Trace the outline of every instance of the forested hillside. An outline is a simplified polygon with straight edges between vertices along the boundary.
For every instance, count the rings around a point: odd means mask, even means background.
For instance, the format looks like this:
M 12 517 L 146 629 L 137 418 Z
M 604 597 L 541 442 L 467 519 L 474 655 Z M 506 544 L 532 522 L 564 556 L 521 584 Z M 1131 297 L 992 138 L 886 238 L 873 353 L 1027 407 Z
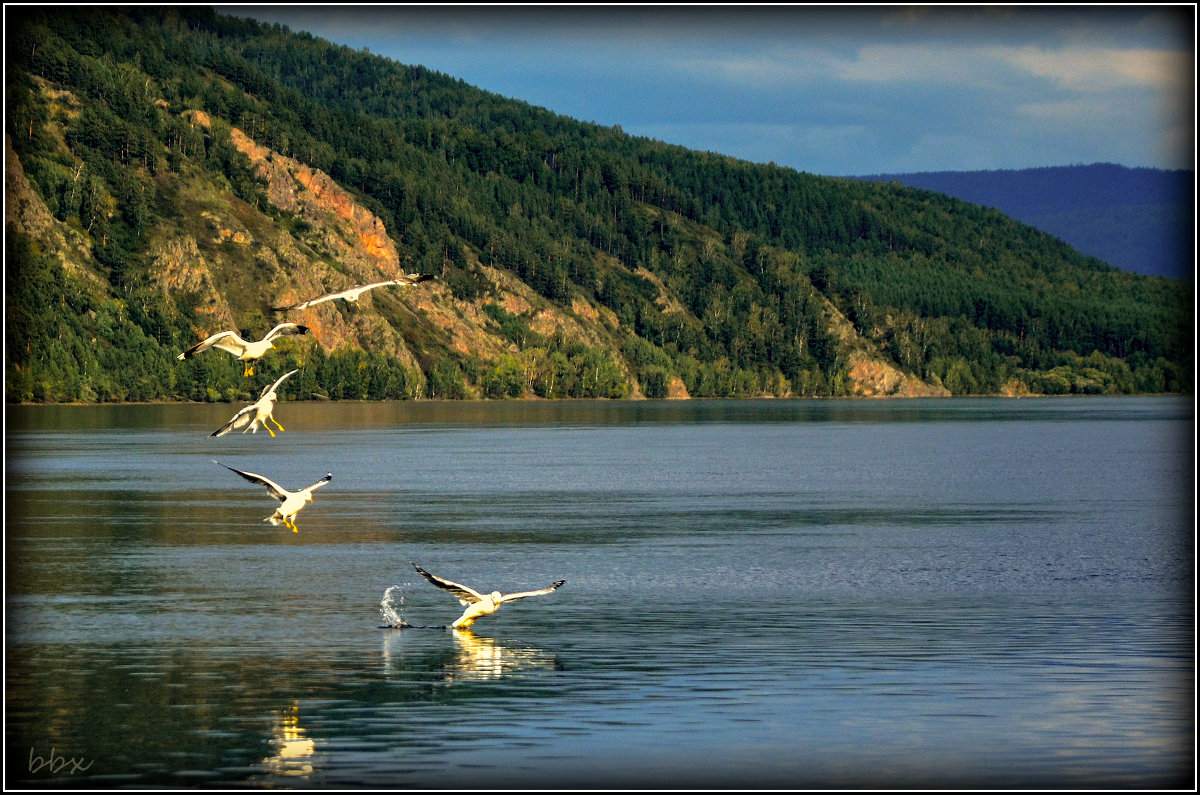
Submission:
M 859 178 L 900 184 L 942 192 L 979 205 L 996 208 L 1007 215 L 1056 236 L 1081 251 L 1122 269 L 1143 274 L 1195 280 L 1195 199 L 1193 171 L 1125 167 L 1108 163 L 1086 165 L 986 171 L 955 171 L 873 175 Z
M 666 397 L 1120 393 L 1190 390 L 1193 306 L 1183 283 L 1121 272 L 993 210 L 915 188 L 822 177 L 664 145 L 474 89 L 452 78 L 269 25 L 222 16 L 203 8 L 7 7 L 6 400 L 13 401 L 234 400 L 249 398 L 286 369 L 301 368 L 285 389 L 285 398 Z M 207 335 L 230 328 L 256 339 L 284 319 L 305 324 L 311 333 L 281 341 L 248 379 L 231 356 L 215 350 L 181 361 L 175 357 Z M 437 275 L 417 286 L 376 290 L 356 304 L 331 302 L 285 314 L 271 308 L 412 271 Z

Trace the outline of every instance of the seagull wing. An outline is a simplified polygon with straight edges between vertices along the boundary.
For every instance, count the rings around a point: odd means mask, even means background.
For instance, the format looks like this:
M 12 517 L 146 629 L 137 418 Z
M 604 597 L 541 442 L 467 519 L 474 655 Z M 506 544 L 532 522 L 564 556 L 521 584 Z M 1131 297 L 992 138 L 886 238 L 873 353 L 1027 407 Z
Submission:
M 559 580 L 548 587 L 540 590 L 521 592 L 503 595 L 499 601 L 503 603 L 527 597 L 548 594 L 564 584 L 566 580 Z
M 238 412 L 222 427 L 210 434 L 210 437 L 218 437 L 224 435 L 232 430 L 241 428 L 251 421 L 255 409 L 258 404 L 251 404 Z
M 382 281 L 360 285 L 352 289 L 364 292 L 370 290 L 380 287 L 395 284 L 397 281 L 389 279 Z
M 228 346 L 232 345 L 235 352 L 240 352 L 240 348 L 236 346 L 244 346 L 245 342 L 233 331 L 225 331 L 211 336 L 176 357 L 181 360 L 191 357 L 212 347 L 220 347 L 227 350 L 231 350 Z
M 353 287 L 346 290 L 336 292 L 328 293 L 306 301 L 284 307 L 280 307 L 274 308 L 274 311 L 287 311 L 307 308 L 322 303 L 335 300 L 348 300 L 352 301 L 357 300 L 358 295 L 351 295 L 357 290 L 363 289 L 359 287 Z
M 463 605 L 482 601 L 483 597 L 480 593 L 469 587 L 434 575 L 413 564 L 417 572 L 434 585 L 448 591 L 456 596 Z
M 416 274 L 414 273 L 399 277 L 388 282 L 389 284 L 406 285 L 410 285 L 436 278 L 433 274 Z
M 332 473 L 328 473 L 322 479 L 311 485 L 304 490 L 310 492 L 328 483 L 332 480 Z
M 239 357 L 247 350 L 248 343 L 238 335 L 230 332 L 228 336 L 218 340 L 211 346 L 228 352 Z
M 368 288 L 361 286 L 354 286 L 338 292 L 330 294 L 329 300 L 341 300 L 352 303 L 357 301 L 361 295 Z
M 378 282 L 365 284 L 352 287 L 335 294 L 333 297 L 340 298 L 348 302 L 357 302 L 364 293 L 379 287 L 395 284 L 395 280 L 387 280 Z
M 266 387 L 260 395 L 260 400 L 278 388 L 282 382 L 299 370 L 295 369 L 279 377 L 273 384 L 268 387 Z
M 313 299 L 299 303 L 278 307 L 272 307 L 272 311 L 281 312 L 307 308 L 323 302 L 335 300 L 357 301 L 362 294 L 369 290 L 388 285 L 408 285 L 434 278 L 433 274 L 410 274 L 398 278 L 351 287 L 341 291 L 328 293 Z
M 264 340 L 269 340 L 281 335 L 287 334 L 294 335 L 302 335 L 307 333 L 309 329 L 305 326 L 290 322 L 277 324 L 264 338 Z
M 286 500 L 290 493 L 273 481 L 268 478 L 254 473 L 242 471 L 222 464 L 222 466 L 238 474 L 249 481 L 266 487 L 270 493 L 280 501 Z

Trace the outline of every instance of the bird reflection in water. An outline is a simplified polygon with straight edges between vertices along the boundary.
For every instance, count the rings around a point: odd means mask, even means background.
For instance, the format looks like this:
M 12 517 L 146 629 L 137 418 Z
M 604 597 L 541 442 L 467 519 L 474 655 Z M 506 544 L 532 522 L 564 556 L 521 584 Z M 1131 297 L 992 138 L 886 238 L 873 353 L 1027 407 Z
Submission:
M 314 772 L 313 759 L 315 748 L 314 741 L 308 737 L 299 722 L 299 703 L 294 701 L 291 706 L 278 712 L 272 729 L 273 735 L 270 741 L 275 753 L 261 761 L 269 773 L 292 777 L 309 777 Z
M 529 648 L 512 648 L 501 644 L 493 638 L 477 636 L 471 630 L 464 628 L 454 628 L 449 631 L 455 642 L 457 654 L 453 661 L 446 666 L 446 679 L 491 680 L 518 673 L 528 673 L 538 669 L 553 670 L 555 665 L 555 657 L 539 649 Z
M 538 672 L 553 672 L 558 664 L 556 656 L 537 648 L 508 646 L 491 637 L 479 636 L 464 628 L 448 628 L 444 630 L 453 640 L 453 649 L 448 649 L 443 643 L 433 640 L 442 633 L 433 636 L 419 629 L 443 629 L 439 627 L 414 627 L 406 624 L 407 629 L 388 633 L 383 644 L 385 670 L 392 674 L 424 670 L 438 674 L 443 682 L 496 680 L 501 678 Z M 405 660 L 406 653 L 421 652 L 415 657 Z

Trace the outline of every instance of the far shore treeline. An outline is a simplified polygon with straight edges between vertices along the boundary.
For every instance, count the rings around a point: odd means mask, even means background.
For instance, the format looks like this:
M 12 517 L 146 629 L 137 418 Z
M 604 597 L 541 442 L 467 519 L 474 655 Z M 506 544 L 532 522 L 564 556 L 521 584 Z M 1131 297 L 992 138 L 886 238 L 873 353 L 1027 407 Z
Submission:
M 1122 272 L 998 212 L 922 189 L 814 175 L 666 145 L 475 89 L 449 76 L 200 7 L 15 6 L 6 10 L 6 398 L 7 402 L 220 401 L 248 399 L 288 369 L 298 369 L 280 399 L 559 398 L 1178 393 L 1192 390 L 1194 305 L 1186 282 Z M 225 327 L 257 339 L 283 318 L 306 324 L 312 333 L 283 341 L 245 378 L 240 363 L 216 350 L 180 362 L 176 355 Z M 270 307 L 402 273 L 434 273 L 435 280 L 401 289 L 379 289 L 358 304 L 328 303 L 284 317 Z

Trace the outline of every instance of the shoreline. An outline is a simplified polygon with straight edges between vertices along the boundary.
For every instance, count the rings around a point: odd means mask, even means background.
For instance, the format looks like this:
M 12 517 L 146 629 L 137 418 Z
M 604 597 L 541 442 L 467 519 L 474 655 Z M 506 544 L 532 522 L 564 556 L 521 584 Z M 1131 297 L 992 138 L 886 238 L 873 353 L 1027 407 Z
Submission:
M 1033 393 L 1011 394 L 1002 393 L 959 395 L 854 395 L 832 396 L 798 396 L 782 397 L 771 395 L 724 397 L 652 398 L 558 398 L 550 399 L 537 397 L 493 399 L 485 398 L 454 399 L 424 398 L 371 400 L 363 399 L 336 399 L 328 398 L 297 400 L 280 399 L 279 402 L 299 404 L 310 403 L 357 404 L 414 403 L 468 404 L 573 403 L 645 403 L 684 404 L 692 402 L 777 401 L 828 401 L 832 400 L 871 401 L 960 400 L 989 399 L 1019 400 L 1024 399 L 1061 399 L 1195 397 L 1189 392 L 1164 392 L 1159 393 L 1101 394 L 1055 394 Z M 158 400 L 154 401 L 54 402 L 45 403 L 27 402 L 5 403 L 5 408 L 64 407 L 173 406 L 233 405 L 246 401 L 216 401 Z

